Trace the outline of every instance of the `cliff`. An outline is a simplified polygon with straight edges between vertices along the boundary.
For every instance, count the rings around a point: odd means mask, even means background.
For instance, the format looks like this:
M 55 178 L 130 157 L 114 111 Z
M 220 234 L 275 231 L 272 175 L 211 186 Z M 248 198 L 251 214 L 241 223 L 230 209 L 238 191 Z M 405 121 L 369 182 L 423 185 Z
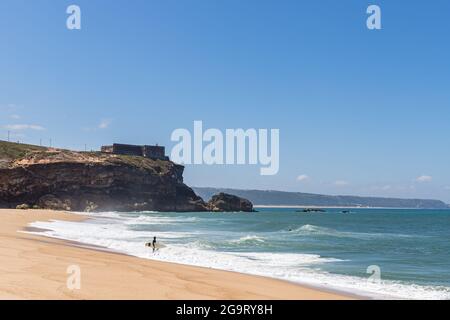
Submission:
M 193 190 L 183 183 L 183 175 L 184 167 L 167 160 L 154 160 L 142 157 L 105 154 L 98 152 L 79 152 L 4 142 L 0 141 L 0 207 L 7 208 L 14 208 L 19 205 L 34 207 L 75 211 L 141 211 L 145 210 L 166 211 L 207 211 L 207 206 L 203 200 L 195 194 Z

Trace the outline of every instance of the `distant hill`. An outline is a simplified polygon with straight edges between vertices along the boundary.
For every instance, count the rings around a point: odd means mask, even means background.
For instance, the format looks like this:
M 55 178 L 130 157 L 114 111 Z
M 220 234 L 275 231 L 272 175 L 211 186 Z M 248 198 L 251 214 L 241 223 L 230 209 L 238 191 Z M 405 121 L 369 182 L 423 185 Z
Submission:
M 370 197 L 348 196 L 335 196 L 315 194 L 292 192 L 254 190 L 247 190 L 220 188 L 193 187 L 195 192 L 206 201 L 212 197 L 212 195 L 222 192 L 233 194 L 247 199 L 253 202 L 254 205 L 295 206 L 307 206 L 352 207 L 356 206 L 367 207 L 404 208 L 445 209 L 450 206 L 440 200 L 416 199 L 404 199 L 390 198 Z

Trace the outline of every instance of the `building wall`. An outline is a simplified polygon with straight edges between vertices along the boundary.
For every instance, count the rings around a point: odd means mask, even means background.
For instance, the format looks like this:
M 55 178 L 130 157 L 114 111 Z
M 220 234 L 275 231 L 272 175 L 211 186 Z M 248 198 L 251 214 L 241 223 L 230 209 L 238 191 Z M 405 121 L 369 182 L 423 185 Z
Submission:
M 140 146 L 131 145 L 121 144 L 114 144 L 113 147 L 113 152 L 114 154 L 127 155 L 139 156 L 143 156 L 142 149 L 142 147 Z
M 151 146 L 147 145 L 143 146 L 130 145 L 126 144 L 114 144 L 111 146 L 101 146 L 101 152 L 107 153 L 111 153 L 115 154 L 124 155 L 141 156 L 154 159 L 169 160 L 169 158 L 165 156 L 165 147 L 161 146 Z
M 143 146 L 142 149 L 143 156 L 145 157 L 157 159 L 165 159 L 165 147 L 159 146 Z
M 113 153 L 113 146 L 102 146 L 101 148 L 101 152 L 106 153 Z

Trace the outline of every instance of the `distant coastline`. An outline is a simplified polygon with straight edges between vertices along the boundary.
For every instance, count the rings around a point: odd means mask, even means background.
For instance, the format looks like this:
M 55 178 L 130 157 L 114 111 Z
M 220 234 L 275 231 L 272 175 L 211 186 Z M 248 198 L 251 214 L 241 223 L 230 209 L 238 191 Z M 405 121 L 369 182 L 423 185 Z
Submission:
M 443 201 L 431 199 L 409 199 L 393 198 L 373 197 L 329 195 L 315 194 L 296 192 L 290 192 L 271 190 L 249 190 L 226 188 L 194 187 L 192 188 L 201 198 L 209 198 L 213 194 L 221 192 L 230 193 L 250 200 L 255 206 L 260 208 L 264 207 L 307 208 L 371 208 L 398 209 L 449 209 L 450 206 Z
M 310 208 L 315 209 L 313 208 L 324 209 L 378 209 L 384 209 L 401 210 L 405 209 L 412 210 L 425 210 L 423 209 L 432 210 L 444 210 L 447 208 L 418 208 L 396 207 L 371 207 L 349 206 L 320 206 L 304 205 L 306 206 L 300 205 L 254 205 L 254 208 L 276 208 L 297 209 L 301 209 L 305 208 L 306 209 Z

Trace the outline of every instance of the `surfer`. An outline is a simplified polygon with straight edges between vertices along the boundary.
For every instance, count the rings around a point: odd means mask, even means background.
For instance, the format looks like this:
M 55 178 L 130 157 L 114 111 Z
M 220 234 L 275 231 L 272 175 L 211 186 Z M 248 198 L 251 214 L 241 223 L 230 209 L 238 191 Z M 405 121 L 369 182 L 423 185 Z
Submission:
M 156 246 L 156 237 L 154 237 L 152 242 L 153 252 L 155 252 Z
M 156 241 L 157 243 L 156 237 L 154 237 L 152 242 L 149 242 L 145 244 L 148 247 L 152 247 L 154 253 L 156 249 Z

